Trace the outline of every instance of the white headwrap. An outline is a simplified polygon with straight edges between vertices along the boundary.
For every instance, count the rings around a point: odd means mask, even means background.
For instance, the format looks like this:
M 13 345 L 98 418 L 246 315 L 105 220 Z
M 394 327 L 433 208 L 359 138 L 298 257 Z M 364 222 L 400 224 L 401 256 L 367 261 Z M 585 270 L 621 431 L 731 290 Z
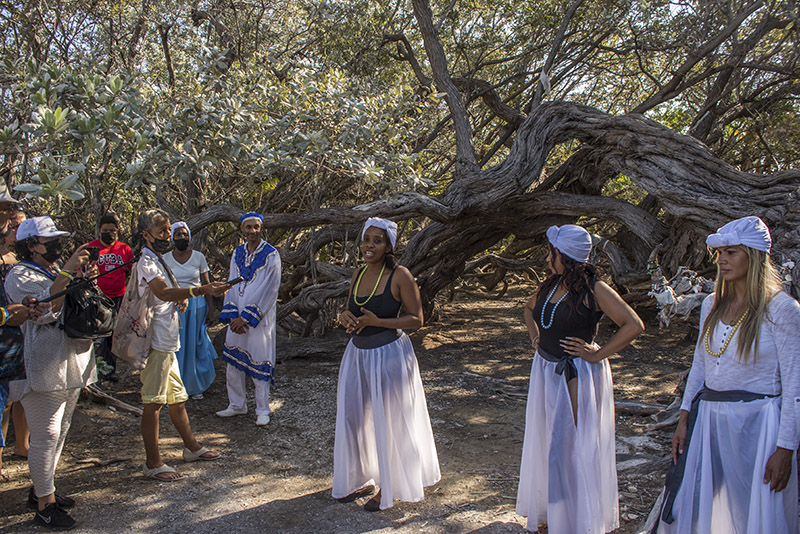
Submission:
M 187 223 L 183 221 L 179 221 L 179 222 L 174 223 L 171 225 L 172 235 L 174 236 L 175 231 L 179 228 L 185 228 L 186 230 L 189 234 L 189 239 L 191 239 L 191 231 L 189 228 Z
M 568 257 L 580 263 L 587 262 L 591 251 L 592 241 L 590 234 L 583 228 L 579 226 L 568 224 L 560 227 L 556 226 L 552 226 L 547 230 L 546 235 L 552 246 Z
M 765 223 L 758 216 L 748 216 L 730 222 L 718 229 L 716 233 L 709 235 L 706 240 L 707 246 L 711 248 L 715 248 L 738 245 L 743 245 L 758 250 L 769 253 L 772 242 L 769 230 Z
M 366 230 L 371 227 L 375 227 L 385 230 L 392 245 L 392 249 L 394 252 L 397 236 L 397 224 L 394 222 L 389 220 L 376 217 L 371 217 L 366 221 L 362 230 L 361 238 L 363 240 Z

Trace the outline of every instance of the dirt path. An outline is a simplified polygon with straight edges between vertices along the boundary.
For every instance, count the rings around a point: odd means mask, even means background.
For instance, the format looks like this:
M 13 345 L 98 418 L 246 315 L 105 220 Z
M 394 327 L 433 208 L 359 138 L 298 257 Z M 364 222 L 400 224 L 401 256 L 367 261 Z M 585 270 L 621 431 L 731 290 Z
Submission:
M 358 503 L 340 504 L 330 497 L 338 364 L 345 344 L 342 337 L 338 350 L 320 358 L 291 360 L 278 366 L 272 396 L 273 420 L 266 429 L 255 427 L 253 409 L 248 415 L 226 420 L 214 417 L 214 412 L 227 406 L 223 365 L 217 360 L 218 377 L 202 401 L 189 401 L 188 409 L 195 433 L 205 445 L 219 449 L 225 457 L 218 462 L 183 464 L 180 460 L 180 441 L 166 414 L 162 412 L 162 450 L 166 462 L 183 470 L 191 478 L 170 484 L 147 480 L 140 475 L 143 456 L 138 417 L 81 399 L 57 474 L 58 490 L 79 500 L 74 515 L 79 522 L 76 532 L 210 533 L 214 532 L 351 533 L 374 532 L 487 533 L 524 533 L 524 519 L 513 513 L 524 427 L 524 411 L 531 355 L 520 313 L 530 290 L 517 288 L 500 300 L 460 298 L 444 310 L 442 321 L 412 334 L 421 369 L 442 470 L 442 481 L 428 490 L 422 503 L 400 503 L 381 513 L 366 513 Z M 669 403 L 680 373 L 690 364 L 692 342 L 685 339 L 687 328 L 678 323 L 669 334 L 659 335 L 653 317 L 644 317 L 649 330 L 631 347 L 611 359 L 616 398 Z M 632 454 L 665 455 L 671 433 L 644 436 L 646 417 L 617 416 L 617 429 L 621 522 L 620 534 L 634 532 L 649 510 L 663 482 L 663 472 L 642 473 L 624 469 Z M 9 457 L 12 447 L 6 449 L 3 471 L 11 480 L 0 483 L 0 531 L 11 533 L 37 531 L 25 502 L 28 487 L 27 464 Z M 128 375 L 121 382 L 103 387 L 107 392 L 138 406 L 138 376 Z M 76 462 L 86 458 L 105 459 L 128 455 L 131 460 L 100 467 Z M 609 336 L 609 323 L 601 323 L 601 341 Z

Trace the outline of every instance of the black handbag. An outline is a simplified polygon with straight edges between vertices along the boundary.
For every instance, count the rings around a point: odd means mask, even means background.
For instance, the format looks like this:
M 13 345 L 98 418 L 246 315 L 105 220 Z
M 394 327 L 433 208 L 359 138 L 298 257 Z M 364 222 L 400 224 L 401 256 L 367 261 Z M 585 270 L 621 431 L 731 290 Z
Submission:
M 92 340 L 108 337 L 113 334 L 116 316 L 116 307 L 114 301 L 103 294 L 96 283 L 92 282 L 87 284 L 79 279 L 72 282 L 67 288 L 62 307 L 62 319 L 59 326 L 69 338 Z M 83 287 L 70 292 L 70 286 L 80 283 Z

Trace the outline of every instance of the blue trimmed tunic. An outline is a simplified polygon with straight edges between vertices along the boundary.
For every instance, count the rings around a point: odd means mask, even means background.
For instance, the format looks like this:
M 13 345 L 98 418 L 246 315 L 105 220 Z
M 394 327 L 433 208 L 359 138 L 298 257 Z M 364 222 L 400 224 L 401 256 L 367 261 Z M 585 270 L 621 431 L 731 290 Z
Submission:
M 230 279 L 241 277 L 245 280 L 234 286 L 227 292 L 224 305 L 219 317 L 220 322 L 229 325 L 234 318 L 240 317 L 248 323 L 249 328 L 245 334 L 237 334 L 228 329 L 222 359 L 254 379 L 272 382 L 276 353 L 276 304 L 281 275 L 281 263 L 278 251 L 268 243 L 262 240 L 254 253 L 249 253 L 246 243 L 237 247 L 232 257 L 230 267 Z

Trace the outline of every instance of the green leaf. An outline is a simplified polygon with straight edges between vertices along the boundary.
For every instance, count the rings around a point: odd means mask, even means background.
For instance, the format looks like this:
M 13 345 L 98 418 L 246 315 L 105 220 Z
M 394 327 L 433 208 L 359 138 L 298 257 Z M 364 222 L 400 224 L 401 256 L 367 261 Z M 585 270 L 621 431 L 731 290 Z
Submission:
M 14 187 L 14 191 L 23 192 L 38 192 L 41 188 L 41 186 L 36 184 L 19 184 Z

